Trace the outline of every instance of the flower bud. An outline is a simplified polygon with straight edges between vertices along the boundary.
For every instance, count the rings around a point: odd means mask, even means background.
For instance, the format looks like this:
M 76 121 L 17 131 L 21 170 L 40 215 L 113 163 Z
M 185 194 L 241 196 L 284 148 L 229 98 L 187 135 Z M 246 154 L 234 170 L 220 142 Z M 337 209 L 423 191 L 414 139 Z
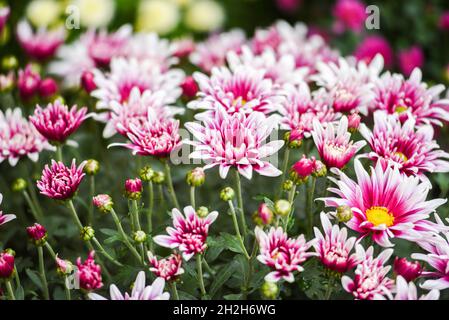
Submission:
M 20 192 L 24 191 L 27 187 L 27 183 L 25 179 L 21 178 L 17 178 L 19 179 L 14 180 L 11 187 L 13 192 Z
M 351 220 L 353 216 L 352 208 L 346 205 L 342 205 L 342 206 L 337 207 L 336 214 L 336 216 L 339 222 L 343 222 L 343 223 L 347 222 Z
M 276 299 L 279 292 L 279 289 L 276 283 L 272 282 L 265 281 L 262 286 L 261 289 L 262 296 L 266 299 L 272 300 Z
M 165 182 L 165 173 L 161 171 L 155 171 L 152 179 L 153 183 L 157 184 L 161 184 Z
M 235 194 L 234 190 L 230 187 L 226 187 L 220 191 L 220 198 L 224 201 L 229 201 L 233 199 L 235 195 Z
M 43 98 L 49 98 L 55 95 L 58 91 L 58 86 L 55 80 L 51 78 L 45 78 L 40 82 L 38 90 L 39 91 L 39 95 Z
M 18 67 L 19 63 L 16 57 L 12 55 L 8 55 L 10 56 L 5 56 L 2 60 L 2 67 L 3 69 L 8 71 L 10 70 L 14 70 Z
M 271 224 L 271 223 L 273 219 L 273 213 L 266 203 L 261 203 L 258 208 L 258 210 L 254 213 L 253 218 L 255 223 L 259 225 L 266 225 Z
M 134 232 L 133 236 L 133 240 L 137 243 L 142 243 L 146 241 L 147 237 L 146 233 L 143 231 L 139 230 L 135 232 Z
M 287 181 L 284 181 L 282 187 L 284 191 L 290 191 L 293 187 L 294 184 L 293 181 L 289 180 L 285 180 Z
M 209 213 L 209 211 L 207 207 L 203 206 L 202 206 L 197 209 L 197 215 L 202 218 L 208 217 L 207 216 Z
M 348 116 L 348 131 L 352 133 L 357 132 L 361 122 L 361 118 L 359 114 L 357 113 L 353 113 Z
M 3 279 L 7 279 L 13 276 L 14 272 L 14 263 L 15 259 L 14 255 L 13 255 L 6 250 L 0 253 L 0 278 Z
M 194 98 L 196 95 L 198 91 L 198 86 L 192 76 L 187 76 L 184 81 L 181 85 L 182 91 L 184 96 L 190 99 Z
M 97 160 L 93 159 L 88 159 L 90 160 L 87 160 L 85 165 L 84 168 L 84 172 L 89 175 L 95 175 L 99 172 L 100 166 L 99 162 Z
M 274 205 L 275 212 L 276 214 L 285 217 L 283 216 L 288 216 L 291 211 L 291 206 L 290 202 L 284 199 L 279 199 L 281 200 L 277 200 Z
M 205 183 L 205 174 L 203 169 L 199 167 L 196 168 L 188 172 L 186 178 L 187 183 L 191 186 L 198 187 Z
M 94 237 L 95 233 L 94 229 L 93 228 L 89 226 L 85 226 L 81 232 L 81 237 L 84 241 L 88 241 L 92 239 Z
M 140 170 L 140 174 L 139 175 L 141 180 L 147 182 L 152 180 L 154 176 L 155 173 L 153 169 L 149 166 L 145 166 Z
M 304 154 L 303 157 L 292 166 L 290 170 L 290 177 L 293 182 L 298 185 L 306 182 L 308 178 L 312 173 L 314 170 L 314 159 L 308 159 Z
M 59 275 L 64 276 L 70 275 L 73 271 L 74 270 L 73 265 L 69 260 L 63 260 L 56 256 L 57 272 Z
M 143 188 L 142 185 L 142 181 L 138 178 L 134 178 L 136 179 L 130 179 L 126 180 L 125 185 L 125 194 L 127 198 L 134 200 L 140 199 Z
M 31 226 L 26 228 L 28 236 L 34 243 L 37 246 L 41 246 L 45 244 L 47 236 L 47 232 L 45 228 L 41 225 L 37 223 L 35 223 L 35 224 Z
M 102 213 L 109 213 L 113 208 L 114 203 L 113 203 L 112 199 L 109 195 L 105 194 L 100 194 L 92 198 L 93 204 L 93 205 L 99 209 Z
M 314 165 L 314 170 L 311 174 L 315 177 L 323 177 L 327 175 L 327 169 L 325 165 L 322 161 L 319 160 L 315 160 Z
M 88 93 L 90 93 L 97 88 L 97 87 L 94 80 L 94 74 L 90 71 L 85 71 L 82 73 L 81 80 L 81 85 L 84 90 Z
M 405 258 L 402 258 L 396 257 L 394 261 L 393 269 L 396 274 L 401 276 L 408 282 L 409 282 L 413 281 L 420 276 L 423 270 L 422 267 L 419 262 L 415 261 L 409 261 Z
M 284 140 L 288 147 L 292 149 L 296 149 L 300 147 L 302 145 L 303 137 L 304 139 L 303 130 L 297 129 L 295 129 L 285 133 L 284 138 Z
M 31 65 L 27 65 L 26 70 L 20 70 L 18 77 L 17 84 L 21 98 L 26 100 L 31 98 L 37 91 L 39 87 L 41 79 L 39 74 L 35 71 Z
M 5 75 L 4 74 L 0 74 L 0 92 L 8 92 L 14 89 L 15 83 L 15 76 L 13 72 L 12 71 Z

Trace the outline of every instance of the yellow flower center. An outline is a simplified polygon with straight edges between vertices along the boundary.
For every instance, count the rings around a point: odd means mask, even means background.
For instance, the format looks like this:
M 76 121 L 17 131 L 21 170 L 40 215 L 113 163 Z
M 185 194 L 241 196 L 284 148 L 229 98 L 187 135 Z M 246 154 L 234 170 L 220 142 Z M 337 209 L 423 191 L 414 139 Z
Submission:
M 234 106 L 238 104 L 239 100 L 242 107 L 248 102 L 246 100 L 241 97 L 237 97 L 239 98 L 234 99 L 233 104 Z
M 408 107 L 403 105 L 397 105 L 395 108 L 395 113 L 396 111 L 399 115 L 400 114 L 404 112 L 407 111 Z
M 392 226 L 394 223 L 394 218 L 393 214 L 389 212 L 387 208 L 378 206 L 374 206 L 365 211 L 365 213 L 368 221 L 372 223 L 375 227 L 379 225 L 384 224 L 388 227 Z
M 400 158 L 403 162 L 407 162 L 408 161 L 408 157 L 404 154 L 401 152 L 395 152 L 394 154 Z

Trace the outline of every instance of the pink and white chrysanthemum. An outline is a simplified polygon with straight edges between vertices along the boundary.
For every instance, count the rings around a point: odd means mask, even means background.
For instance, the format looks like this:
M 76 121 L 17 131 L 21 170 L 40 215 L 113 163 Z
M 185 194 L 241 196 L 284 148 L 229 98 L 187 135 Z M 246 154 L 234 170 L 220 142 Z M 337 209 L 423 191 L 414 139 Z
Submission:
M 246 39 L 244 32 L 238 29 L 235 29 L 230 31 L 212 35 L 205 41 L 196 45 L 195 51 L 191 53 L 189 58 L 192 63 L 200 67 L 205 73 L 210 73 L 213 68 L 224 66 L 226 62 L 226 56 L 228 52 L 233 51 L 239 52 Z
M 417 288 L 413 282 L 408 282 L 401 276 L 396 277 L 396 284 L 394 290 L 390 291 L 389 289 L 386 293 L 387 298 L 390 300 L 439 300 L 440 293 L 439 290 L 433 289 L 430 292 L 419 297 L 418 296 Z M 386 300 L 386 297 L 383 295 L 376 295 L 373 300 Z
M 173 227 L 168 227 L 167 230 L 168 235 L 159 235 L 154 237 L 154 241 L 161 246 L 173 249 L 178 248 L 182 253 L 183 258 L 187 261 L 194 255 L 203 253 L 207 246 L 206 242 L 210 225 L 215 221 L 218 216 L 218 212 L 214 211 L 210 213 L 204 218 L 199 217 L 192 206 L 188 206 L 184 208 L 184 216 L 179 210 L 175 208 L 172 211 Z
M 63 104 L 59 99 L 54 102 L 47 105 L 43 110 L 38 104 L 35 110 L 33 116 L 30 116 L 30 121 L 39 132 L 41 134 L 47 139 L 52 142 L 64 143 L 69 137 L 72 134 L 78 129 L 87 117 L 87 108 L 85 107 L 78 109 L 76 105 L 69 110 L 68 106 Z
M 15 219 L 16 217 L 15 215 L 11 214 L 3 214 L 3 213 L 0 209 L 0 226 L 10 221 Z M 0 192 L 0 203 L 1 205 L 3 198 L 3 196 Z
M 396 237 L 412 241 L 418 241 L 433 232 L 438 233 L 442 228 L 429 220 L 430 215 L 436 208 L 445 203 L 446 199 L 435 199 L 426 201 L 430 185 L 416 177 L 403 175 L 397 167 L 388 167 L 384 169 L 380 162 L 371 170 L 371 177 L 357 158 L 354 163 L 357 182 L 353 181 L 344 173 L 338 170 L 333 170 L 339 176 L 339 180 L 331 179 L 338 187 L 328 189 L 337 196 L 322 199 L 328 207 L 348 206 L 352 208 L 353 218 L 345 224 L 353 230 L 360 233 L 362 237 L 371 236 L 374 241 L 381 246 L 386 247 L 393 246 L 389 239 Z
M 236 168 L 240 174 L 248 179 L 252 178 L 253 170 L 264 176 L 279 176 L 282 172 L 264 158 L 274 154 L 283 146 L 284 141 L 278 140 L 265 143 L 271 133 L 276 125 L 273 116 L 267 118 L 263 113 L 255 112 L 246 115 L 242 113 L 236 113 L 231 115 L 221 108 L 219 108 L 213 117 L 203 119 L 203 124 L 192 122 L 185 123 L 185 126 L 193 135 L 196 140 L 185 142 L 194 146 L 195 150 L 190 154 L 190 158 L 203 160 L 206 164 L 204 169 L 208 169 L 219 165 L 219 170 L 220 176 L 224 179 L 227 175 L 231 167 Z
M 133 59 L 116 58 L 111 61 L 110 72 L 106 73 L 97 69 L 93 71 L 95 76 L 94 80 L 97 88 L 90 94 L 99 100 L 96 107 L 101 110 L 104 109 L 110 110 L 112 101 L 116 101 L 122 104 L 126 103 L 129 99 L 131 91 L 137 87 L 142 94 L 145 90 L 153 91 L 165 91 L 169 97 L 175 99 L 179 98 L 182 92 L 180 86 L 184 78 L 184 74 L 181 70 L 175 69 L 163 71 L 160 66 L 154 64 L 150 61 L 140 61 Z
M 154 273 L 157 277 L 161 277 L 166 281 L 172 281 L 176 280 L 178 276 L 184 273 L 184 269 L 182 267 L 182 257 L 177 253 L 172 253 L 169 257 L 162 259 L 158 260 L 156 256 L 155 257 L 149 250 L 147 254 L 150 265 L 150 271 Z
M 165 283 L 164 279 L 160 278 L 155 279 L 152 285 L 146 286 L 145 271 L 140 271 L 137 276 L 132 289 L 131 294 L 126 293 L 122 294 L 115 284 L 110 285 L 110 300 L 169 300 L 170 296 L 169 292 L 164 292 Z M 89 293 L 88 295 L 89 299 L 94 300 L 109 300 L 102 296 L 95 293 Z
M 403 75 L 386 73 L 376 82 L 373 90 L 374 94 L 374 98 L 369 106 L 372 111 L 380 110 L 384 110 L 391 114 L 398 112 L 401 122 L 405 122 L 410 116 L 415 117 L 417 125 L 427 124 L 442 125 L 442 121 L 449 121 L 449 99 L 440 99 L 440 95 L 445 89 L 443 85 L 438 85 L 428 88 L 427 84 L 422 82 L 422 71 L 416 67 L 408 79 L 404 79 Z
M 262 69 L 257 69 L 243 65 L 239 65 L 231 69 L 224 67 L 214 68 L 210 76 L 198 72 L 194 72 L 193 76 L 199 87 L 199 91 L 197 95 L 198 99 L 188 103 L 188 107 L 194 109 L 204 109 L 210 111 L 207 113 L 215 113 L 219 105 L 229 113 L 232 114 L 236 112 L 250 113 L 256 111 L 268 114 L 277 111 L 283 98 L 277 90 L 275 90 L 272 80 L 265 77 L 266 71 Z
M 373 161 L 381 161 L 384 167 L 388 166 L 392 162 L 399 167 L 400 171 L 408 175 L 415 175 L 420 177 L 421 179 L 426 180 L 425 173 L 430 172 L 449 172 L 449 162 L 444 159 L 449 159 L 449 154 L 440 149 L 434 138 L 434 131 L 432 125 L 423 125 L 415 129 L 416 120 L 411 117 L 402 124 L 397 114 L 389 115 L 384 111 L 376 111 L 374 114 L 374 126 L 372 132 L 365 124 L 361 124 L 359 130 L 362 135 L 368 142 L 372 151 L 366 155 Z
M 86 162 L 82 162 L 77 168 L 75 159 L 73 159 L 71 166 L 67 167 L 61 162 L 51 161 L 51 166 L 45 165 L 42 174 L 41 179 L 37 181 L 37 186 L 41 194 L 48 196 L 50 198 L 58 200 L 66 200 L 72 198 L 77 191 L 80 184 L 85 174 L 83 170 Z
M 366 141 L 359 141 L 354 143 L 351 139 L 351 134 L 348 130 L 348 120 L 346 116 L 343 116 L 340 120 L 338 127 L 333 124 L 328 124 L 324 129 L 322 124 L 316 119 L 313 120 L 313 129 L 312 136 L 323 163 L 329 168 L 334 167 L 340 169 L 344 167 L 354 156 L 358 151 L 366 145 Z
M 14 109 L 8 109 L 4 114 L 0 109 L 0 163 L 7 159 L 8 159 L 10 165 L 15 166 L 20 158 L 27 157 L 35 162 L 38 161 L 39 153 L 45 149 L 48 150 L 55 150 L 42 135 L 37 131 L 35 127 L 22 117 L 22 112 L 20 108 L 16 108 Z
M 321 211 L 320 218 L 324 233 L 324 236 L 318 228 L 314 227 L 315 237 L 316 241 L 313 245 L 318 255 L 318 257 L 325 267 L 333 271 L 340 273 L 344 273 L 352 269 L 358 262 L 356 253 L 350 254 L 356 241 L 356 237 L 347 238 L 347 228 L 340 228 L 337 224 L 332 225 L 329 219 L 325 213 Z
M 255 227 L 255 233 L 256 239 L 259 244 L 260 254 L 256 257 L 261 263 L 270 267 L 273 271 L 265 276 L 265 280 L 271 282 L 276 282 L 282 279 L 290 283 L 294 281 L 294 277 L 293 273 L 296 271 L 301 272 L 304 270 L 301 264 L 306 261 L 309 257 L 317 255 L 313 252 L 307 252 L 313 244 L 314 240 L 306 242 L 304 235 L 299 235 L 296 239 L 288 237 L 281 227 L 276 228 L 272 227 L 267 234 L 259 227 Z
M 384 266 L 392 254 L 394 249 L 387 249 L 383 251 L 376 257 L 373 256 L 374 248 L 371 246 L 365 251 L 361 245 L 356 245 L 356 251 L 357 257 L 360 262 L 355 271 L 355 275 L 353 279 L 347 276 L 341 277 L 342 285 L 345 291 L 352 294 L 356 300 L 372 300 L 381 296 L 387 295 L 390 290 L 394 288 L 394 281 L 386 276 L 392 267 L 390 266 Z
M 60 45 L 63 44 L 66 36 L 65 28 L 62 26 L 54 30 L 48 30 L 45 28 L 40 28 L 35 32 L 33 32 L 32 28 L 26 20 L 20 21 L 17 26 L 17 37 L 20 45 L 28 56 L 37 60 L 44 60 L 53 57 Z
M 90 251 L 87 259 L 83 263 L 79 256 L 76 262 L 77 267 L 76 274 L 79 281 L 80 288 L 81 288 L 87 291 L 91 291 L 102 288 L 103 286 L 101 271 L 101 266 L 95 263 L 94 257 L 95 255 L 95 251 Z
M 313 130 L 313 120 L 316 119 L 324 126 L 337 119 L 337 115 L 330 106 L 331 104 L 323 88 L 312 93 L 311 93 L 308 84 L 302 81 L 300 84 L 296 86 L 289 84 L 284 85 L 282 91 L 286 98 L 282 102 L 279 111 L 282 117 L 281 120 L 281 129 L 288 130 L 298 130 L 306 137 L 310 137 Z

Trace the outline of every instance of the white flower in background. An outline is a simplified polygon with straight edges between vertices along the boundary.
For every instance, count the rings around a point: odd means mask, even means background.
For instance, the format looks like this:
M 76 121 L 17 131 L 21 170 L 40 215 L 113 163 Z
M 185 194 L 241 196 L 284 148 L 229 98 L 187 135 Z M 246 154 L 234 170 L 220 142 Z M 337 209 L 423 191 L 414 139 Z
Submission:
M 81 25 L 85 27 L 92 28 L 104 27 L 108 25 L 112 19 L 114 15 L 115 11 L 115 0 L 73 0 L 71 4 L 75 6 L 79 9 L 80 19 Z
M 171 0 L 145 0 L 140 2 L 138 9 L 136 25 L 138 31 L 155 32 L 162 34 L 166 34 L 176 28 L 180 20 L 180 14 L 178 4 Z
M 194 1 L 187 9 L 185 17 L 185 22 L 188 27 L 195 31 L 204 32 L 212 31 L 218 29 L 223 25 L 225 18 L 225 13 L 221 5 L 214 1 L 206 0 L 201 0 L 197 1 Z
M 34 0 L 27 5 L 26 12 L 26 16 L 33 25 L 37 27 L 44 27 L 49 25 L 53 23 L 57 20 L 61 13 L 62 6 L 58 1 L 52 0 Z

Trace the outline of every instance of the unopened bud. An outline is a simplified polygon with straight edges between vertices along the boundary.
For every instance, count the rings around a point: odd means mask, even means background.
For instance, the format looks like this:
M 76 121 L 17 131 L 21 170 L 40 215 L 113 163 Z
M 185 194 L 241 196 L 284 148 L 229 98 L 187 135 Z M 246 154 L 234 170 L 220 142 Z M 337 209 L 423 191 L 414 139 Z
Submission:
M 17 58 L 14 56 L 10 55 L 5 57 L 2 59 L 2 68 L 5 70 L 13 70 L 17 68 L 19 64 Z
M 262 296 L 266 299 L 272 300 L 276 299 L 279 292 L 279 288 L 276 283 L 272 282 L 265 281 L 262 286 L 261 289 Z
M 290 191 L 293 187 L 294 184 L 293 181 L 289 180 L 285 180 L 282 186 L 282 187 L 284 191 Z
M 202 218 L 208 217 L 207 216 L 209 213 L 209 211 L 207 207 L 203 206 L 202 206 L 197 209 L 197 215 Z
M 143 181 L 147 182 L 152 180 L 155 174 L 154 170 L 149 166 L 144 166 L 140 171 L 139 175 L 142 181 Z
M 31 226 L 26 228 L 27 232 L 28 235 L 31 241 L 33 241 L 36 246 L 41 246 L 45 244 L 47 236 L 47 232 L 45 228 L 41 225 L 37 223 L 35 223 L 35 224 Z
M 289 214 L 291 210 L 291 206 L 290 202 L 284 199 L 279 199 L 281 200 L 277 200 L 274 205 L 275 212 L 276 214 L 284 217 L 285 216 L 289 215 Z
M 351 220 L 353 216 L 352 208 L 346 205 L 342 205 L 342 206 L 337 207 L 336 214 L 336 216 L 339 222 L 343 222 L 343 223 L 347 222 Z
M 302 144 L 303 138 L 304 138 L 303 131 L 299 129 L 295 129 L 285 133 L 284 138 L 284 140 L 288 148 L 295 149 L 299 148 Z
M 312 173 L 313 176 L 316 177 L 323 177 L 327 175 L 327 169 L 325 165 L 322 161 L 318 160 L 316 160 L 314 166 L 314 170 Z
M 90 159 L 86 161 L 86 165 L 84 167 L 84 172 L 89 175 L 95 175 L 99 172 L 100 168 L 100 165 L 98 161 L 94 159 Z
M 188 172 L 186 178 L 186 182 L 191 186 L 198 187 L 205 183 L 205 174 L 203 169 L 199 167 L 196 168 Z
M 85 241 L 89 241 L 94 237 L 95 233 L 94 229 L 93 228 L 89 226 L 84 226 L 81 232 L 81 238 Z
M 139 230 L 135 232 L 134 232 L 133 236 L 133 240 L 137 243 L 142 243 L 146 241 L 147 237 L 146 233 L 143 231 Z
M 261 203 L 259 206 L 257 211 L 253 213 L 253 218 L 254 222 L 258 225 L 266 225 L 271 224 L 271 223 L 273 219 L 273 213 L 266 203 Z
M 73 265 L 69 260 L 65 260 L 61 259 L 58 257 L 56 257 L 57 271 L 58 274 L 62 276 L 66 276 L 71 274 L 73 271 Z
M 235 194 L 234 190 L 230 187 L 226 187 L 220 191 L 220 198 L 224 201 L 229 201 L 233 199 L 235 195 Z
M 17 178 L 19 179 L 14 180 L 11 187 L 14 192 L 20 192 L 24 191 L 27 187 L 27 183 L 25 179 L 21 178 Z
M 153 183 L 158 184 L 163 184 L 165 181 L 165 176 L 164 172 L 160 171 L 155 171 L 152 179 Z
M 125 193 L 126 197 L 133 200 L 137 200 L 141 198 L 141 194 L 143 189 L 142 185 L 142 181 L 138 178 L 134 178 L 136 179 L 127 179 L 125 183 Z
M 113 208 L 114 203 L 113 203 L 112 199 L 109 195 L 105 194 L 100 194 L 92 198 L 93 205 L 99 209 L 102 213 L 109 213 Z

